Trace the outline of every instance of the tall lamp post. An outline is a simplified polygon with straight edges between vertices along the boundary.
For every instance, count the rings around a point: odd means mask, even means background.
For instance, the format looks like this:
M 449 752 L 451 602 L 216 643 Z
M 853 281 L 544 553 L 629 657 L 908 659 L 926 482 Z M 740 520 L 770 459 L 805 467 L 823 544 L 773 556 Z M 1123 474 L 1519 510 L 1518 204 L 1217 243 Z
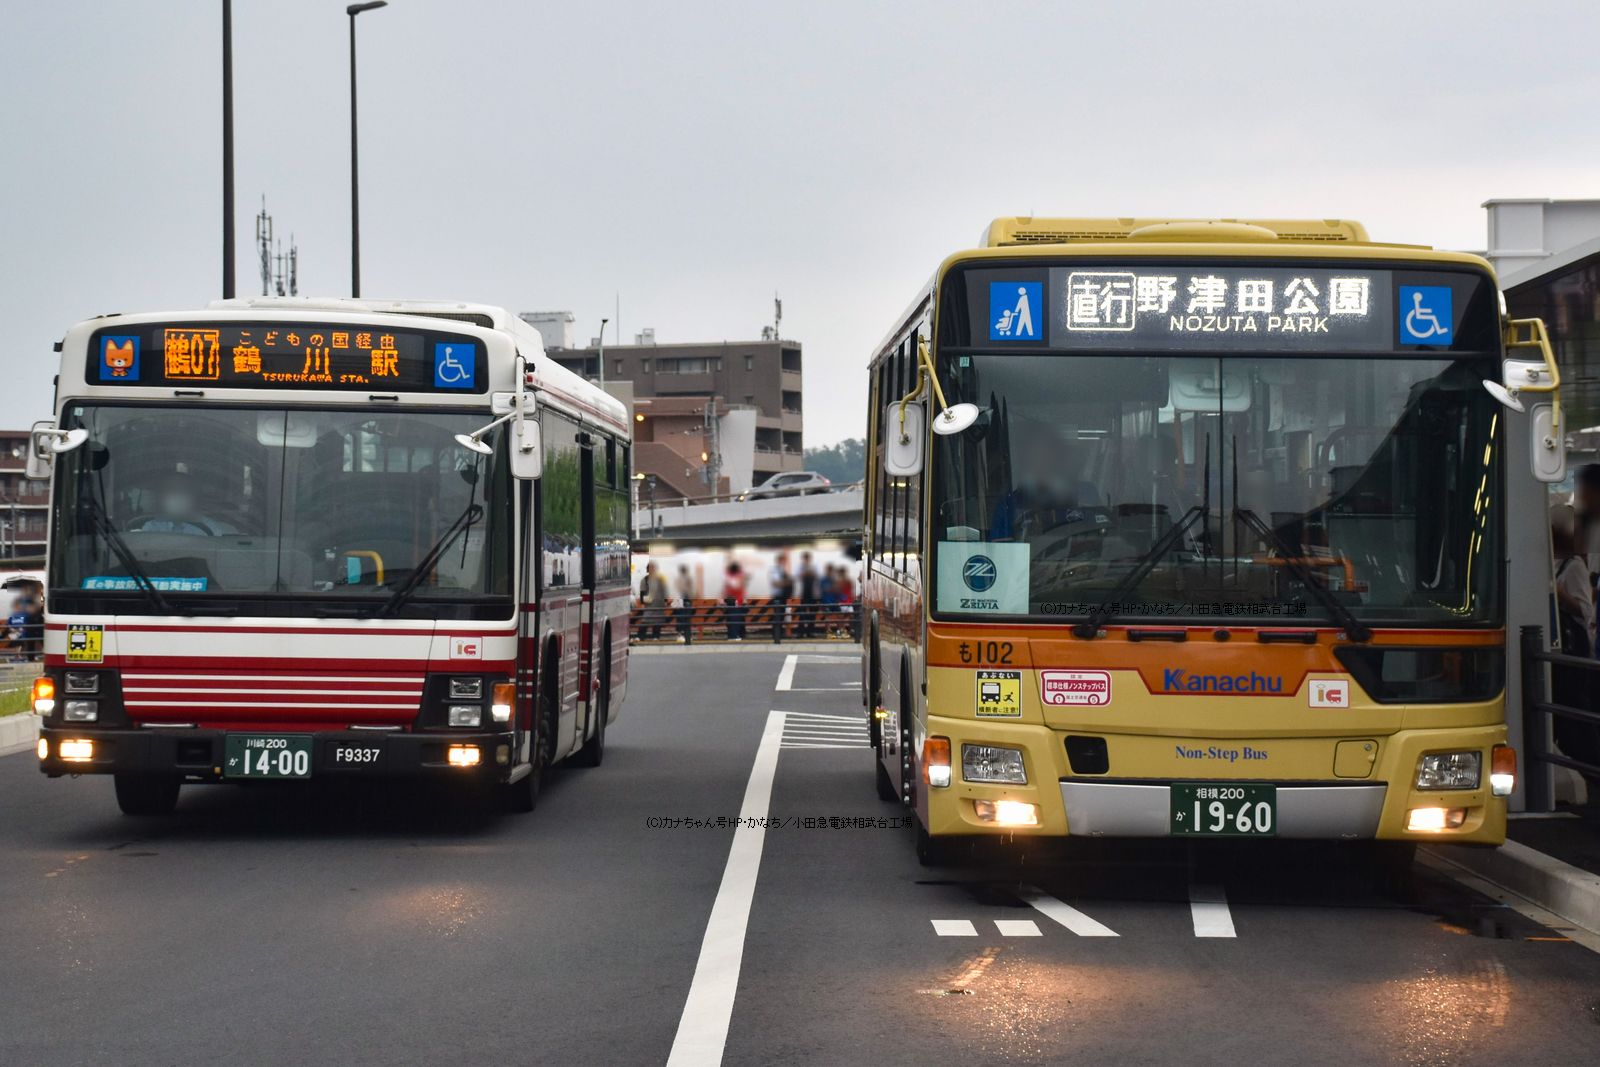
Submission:
M 222 0 L 222 115 L 223 223 L 222 248 L 223 263 L 222 296 L 226 299 L 235 298 L 234 191 L 232 77 L 232 43 L 231 0 Z
M 605 383 L 604 342 L 604 331 L 610 319 L 602 318 L 598 340 L 598 383 L 603 390 Z
M 350 65 L 351 180 L 351 213 L 352 235 L 351 257 L 352 297 L 360 297 L 360 257 L 357 113 L 356 50 L 356 16 L 362 12 L 387 6 L 387 0 L 370 0 L 347 6 L 346 11 L 349 18 Z

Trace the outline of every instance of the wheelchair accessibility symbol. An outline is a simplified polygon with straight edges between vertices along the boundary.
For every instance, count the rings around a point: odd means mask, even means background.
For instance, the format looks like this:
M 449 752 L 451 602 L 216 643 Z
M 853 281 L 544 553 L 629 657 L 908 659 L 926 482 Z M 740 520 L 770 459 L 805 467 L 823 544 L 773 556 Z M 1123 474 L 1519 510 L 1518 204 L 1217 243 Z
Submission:
M 1452 344 L 1451 324 L 1453 320 L 1452 289 L 1446 286 L 1400 286 L 1399 298 L 1401 317 L 1401 344 L 1445 346 Z
M 436 387 L 454 389 L 471 389 L 475 387 L 475 374 L 476 368 L 475 345 L 439 341 L 435 346 L 434 369 L 434 382 Z

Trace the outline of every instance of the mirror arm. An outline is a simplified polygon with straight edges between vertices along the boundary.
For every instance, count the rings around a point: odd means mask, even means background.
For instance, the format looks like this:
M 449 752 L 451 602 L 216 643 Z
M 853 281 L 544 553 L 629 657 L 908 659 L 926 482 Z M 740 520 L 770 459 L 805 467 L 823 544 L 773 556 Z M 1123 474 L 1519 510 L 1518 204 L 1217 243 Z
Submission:
M 1550 393 L 1552 412 L 1551 436 L 1554 440 L 1553 448 L 1559 444 L 1563 430 L 1560 397 L 1560 374 L 1543 320 L 1538 318 L 1508 319 L 1505 324 L 1504 345 L 1508 351 L 1520 348 L 1536 348 L 1545 365 L 1548 382 L 1521 384 L 1516 388 L 1518 392 Z

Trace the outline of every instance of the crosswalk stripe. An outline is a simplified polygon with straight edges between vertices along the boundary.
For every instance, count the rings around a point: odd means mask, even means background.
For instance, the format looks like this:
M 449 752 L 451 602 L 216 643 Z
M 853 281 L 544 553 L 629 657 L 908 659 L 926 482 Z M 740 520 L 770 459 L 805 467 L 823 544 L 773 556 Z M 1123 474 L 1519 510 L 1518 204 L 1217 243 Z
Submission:
M 1080 936 L 1091 937 L 1118 937 L 1117 933 L 1085 914 L 1058 899 L 1029 886 L 1018 894 L 1021 899 L 1048 918 Z
M 933 919 L 931 922 L 937 936 L 977 936 L 977 931 L 972 921 L 961 919 Z
M 1000 935 L 1007 936 L 1040 937 L 1042 933 L 1036 923 L 1031 920 L 996 920 L 995 924 Z

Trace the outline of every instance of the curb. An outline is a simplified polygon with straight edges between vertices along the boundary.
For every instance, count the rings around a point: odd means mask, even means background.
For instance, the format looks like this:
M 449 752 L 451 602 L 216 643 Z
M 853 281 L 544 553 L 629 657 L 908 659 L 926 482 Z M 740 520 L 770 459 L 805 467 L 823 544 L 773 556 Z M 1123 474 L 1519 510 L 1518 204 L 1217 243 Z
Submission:
M 41 718 L 37 715 L 30 712 L 0 717 L 0 756 L 8 755 L 33 748 L 37 740 Z
M 1532 901 L 1555 914 L 1592 932 L 1600 934 L 1600 876 L 1575 867 L 1514 841 L 1508 841 L 1497 849 L 1442 845 L 1424 846 L 1432 853 Z

